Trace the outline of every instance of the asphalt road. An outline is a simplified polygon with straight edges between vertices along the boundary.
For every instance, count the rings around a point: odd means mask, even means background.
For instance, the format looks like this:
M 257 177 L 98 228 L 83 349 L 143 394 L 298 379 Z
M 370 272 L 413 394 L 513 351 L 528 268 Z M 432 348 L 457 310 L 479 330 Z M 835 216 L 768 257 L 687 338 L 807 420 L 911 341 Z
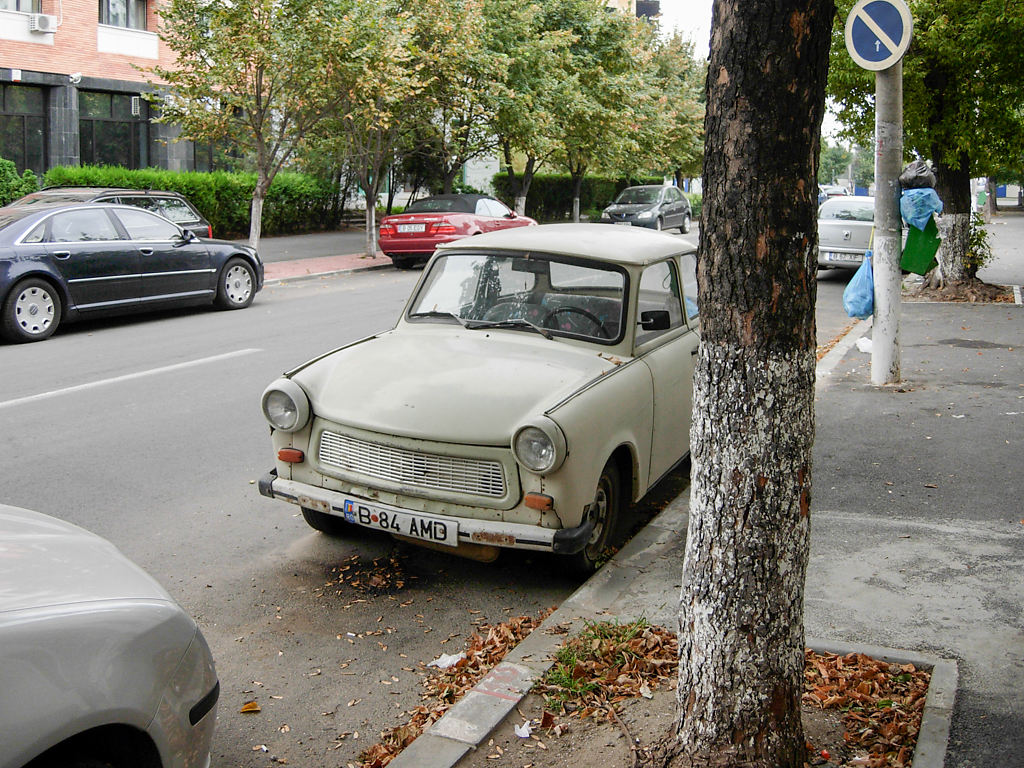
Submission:
M 312 532 L 292 507 L 259 496 L 254 482 L 270 467 L 270 442 L 258 403 L 263 388 L 281 372 L 317 354 L 391 326 L 419 274 L 386 270 L 269 286 L 249 309 L 235 313 L 195 310 L 68 325 L 46 343 L 0 346 L 0 449 L 5 457 L 0 500 L 61 517 L 105 536 L 155 576 L 200 623 L 216 657 L 222 690 L 212 768 L 268 766 L 273 756 L 294 765 L 344 765 L 377 739 L 379 729 L 401 724 L 420 700 L 419 666 L 443 653 L 456 653 L 478 624 L 539 612 L 559 603 L 581 583 L 548 558 L 512 552 L 493 565 L 482 565 L 419 549 L 397 549 L 391 540 L 368 533 L 340 542 Z M 840 327 L 848 322 L 833 302 L 846 280 L 821 280 L 819 325 Z M 677 474 L 661 491 L 679 490 L 686 480 Z M 260 706 L 256 714 L 239 712 L 251 700 Z

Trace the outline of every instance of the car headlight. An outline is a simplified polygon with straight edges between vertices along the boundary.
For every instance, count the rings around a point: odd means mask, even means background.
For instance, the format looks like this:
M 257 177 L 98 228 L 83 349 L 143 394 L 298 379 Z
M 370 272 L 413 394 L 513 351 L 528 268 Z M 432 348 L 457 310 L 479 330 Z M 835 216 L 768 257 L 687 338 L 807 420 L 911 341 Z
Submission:
M 610 219 L 611 217 L 608 211 L 607 210 L 603 210 L 601 214 L 601 219 Z
M 514 434 L 512 442 L 512 451 L 517 461 L 525 468 L 532 472 L 543 475 L 553 472 L 561 466 L 567 454 L 565 437 L 560 428 L 551 419 L 543 418 L 519 427 Z
M 653 216 L 654 212 L 653 210 L 646 210 L 638 213 L 637 218 L 640 219 L 649 219 Z
M 294 432 L 303 428 L 309 420 L 310 412 L 309 400 L 302 388 L 292 380 L 282 378 L 271 384 L 264 392 L 261 399 L 262 409 L 265 417 L 274 428 L 287 432 Z

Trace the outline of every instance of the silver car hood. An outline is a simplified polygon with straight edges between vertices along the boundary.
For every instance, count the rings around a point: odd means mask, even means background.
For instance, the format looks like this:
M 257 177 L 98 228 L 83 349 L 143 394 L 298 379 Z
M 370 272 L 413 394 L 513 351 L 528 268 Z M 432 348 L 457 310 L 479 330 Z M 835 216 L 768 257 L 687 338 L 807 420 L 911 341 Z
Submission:
M 40 608 L 116 599 L 153 599 L 173 602 L 164 589 L 151 577 L 130 561 L 110 542 L 74 525 L 40 513 L 0 504 L 0 612 Z
M 448 325 L 433 324 L 415 328 L 407 326 L 335 352 L 294 373 L 293 378 L 310 396 L 314 415 L 339 423 L 376 432 L 437 441 L 481 445 L 508 445 L 514 429 L 529 417 L 540 414 L 589 381 L 616 367 L 597 350 L 526 331 L 504 330 L 466 330 Z

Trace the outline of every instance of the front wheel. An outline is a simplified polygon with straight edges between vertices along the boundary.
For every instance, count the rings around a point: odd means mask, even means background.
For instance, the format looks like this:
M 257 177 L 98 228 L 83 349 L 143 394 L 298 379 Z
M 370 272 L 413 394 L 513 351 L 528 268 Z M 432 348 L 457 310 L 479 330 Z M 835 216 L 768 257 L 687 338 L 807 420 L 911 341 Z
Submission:
M 339 535 L 343 534 L 349 524 L 339 517 L 320 512 L 315 510 L 303 507 L 301 509 L 302 515 L 307 524 L 316 530 L 329 535 Z
M 594 526 L 591 537 L 581 552 L 568 556 L 571 570 L 581 573 L 592 573 L 605 561 L 607 551 L 614 543 L 620 520 L 622 504 L 620 475 L 617 467 L 611 459 L 603 469 L 598 482 L 594 499 L 589 508 L 585 519 L 593 522 Z
M 657 231 L 661 231 L 663 228 L 663 221 L 660 217 L 655 220 L 654 225 L 654 229 Z
M 0 334 L 9 341 L 16 343 L 39 341 L 47 338 L 53 334 L 59 325 L 62 314 L 62 305 L 60 297 L 56 290 L 46 281 L 36 278 L 29 278 L 16 284 L 3 303 L 0 324 Z
M 255 272 L 252 266 L 242 258 L 235 257 L 229 260 L 225 265 L 219 280 L 216 302 L 221 309 L 241 309 L 249 306 L 254 299 L 256 283 Z

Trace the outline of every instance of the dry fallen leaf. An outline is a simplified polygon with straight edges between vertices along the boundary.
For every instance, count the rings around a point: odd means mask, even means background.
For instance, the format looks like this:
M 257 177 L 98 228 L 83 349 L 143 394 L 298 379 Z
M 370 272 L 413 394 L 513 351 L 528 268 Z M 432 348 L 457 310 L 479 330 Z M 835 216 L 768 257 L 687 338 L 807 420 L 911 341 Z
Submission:
M 251 701 L 244 703 L 240 710 L 240 713 L 257 713 L 261 711 L 259 704 L 255 701 Z

